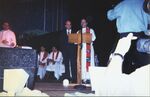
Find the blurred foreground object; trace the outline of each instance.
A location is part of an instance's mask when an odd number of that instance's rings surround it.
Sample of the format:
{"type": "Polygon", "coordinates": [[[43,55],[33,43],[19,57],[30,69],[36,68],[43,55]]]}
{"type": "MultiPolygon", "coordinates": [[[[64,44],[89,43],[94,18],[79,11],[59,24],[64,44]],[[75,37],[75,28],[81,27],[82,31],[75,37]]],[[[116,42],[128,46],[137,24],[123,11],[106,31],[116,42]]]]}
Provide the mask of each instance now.
{"type": "Polygon", "coordinates": [[[24,87],[29,77],[29,75],[22,69],[5,69],[4,72],[4,80],[3,89],[9,93],[9,92],[13,92],[15,95],[16,92],[20,92],[24,87]]]}
{"type": "Polygon", "coordinates": [[[4,86],[3,84],[4,90],[7,92],[4,92],[0,93],[0,96],[41,96],[50,97],[46,94],[41,92],[42,91],[36,90],[30,90],[29,88],[25,87],[25,85],[29,77],[28,73],[27,73],[22,69],[5,69],[4,72],[4,86]]]}
{"type": "Polygon", "coordinates": [[[65,93],[64,96],[66,97],[70,96],[77,97],[85,97],[90,96],[91,97],[96,96],[92,93],[87,93],[89,94],[86,93],[77,92],[73,93],[65,93]]]}
{"type": "Polygon", "coordinates": [[[122,72],[123,58],[126,53],[127,53],[131,46],[131,40],[135,39],[132,33],[130,34],[128,34],[128,36],[123,38],[119,40],[116,48],[114,52],[114,56],[113,54],[109,64],[108,63],[108,67],[90,67],[89,69],[91,80],[92,89],[95,90],[95,95],[98,96],[150,96],[150,64],[147,64],[147,65],[137,69],[133,72],[130,74],[123,74],[122,72]],[[116,52],[116,56],[115,54],[116,52]],[[123,46],[124,45],[126,46],[123,46]]]}

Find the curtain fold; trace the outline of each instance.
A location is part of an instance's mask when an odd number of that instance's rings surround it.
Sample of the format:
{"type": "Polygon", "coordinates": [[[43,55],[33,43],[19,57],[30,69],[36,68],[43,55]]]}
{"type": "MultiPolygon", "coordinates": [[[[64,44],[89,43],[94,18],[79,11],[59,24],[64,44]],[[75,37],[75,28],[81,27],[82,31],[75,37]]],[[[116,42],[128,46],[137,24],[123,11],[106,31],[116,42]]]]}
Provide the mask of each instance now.
{"type": "Polygon", "coordinates": [[[38,30],[46,32],[55,32],[59,31],[64,28],[64,22],[69,16],[67,0],[0,0],[0,22],[4,20],[6,20],[10,21],[13,29],[16,33],[20,33],[27,32],[35,30],[38,30]]]}

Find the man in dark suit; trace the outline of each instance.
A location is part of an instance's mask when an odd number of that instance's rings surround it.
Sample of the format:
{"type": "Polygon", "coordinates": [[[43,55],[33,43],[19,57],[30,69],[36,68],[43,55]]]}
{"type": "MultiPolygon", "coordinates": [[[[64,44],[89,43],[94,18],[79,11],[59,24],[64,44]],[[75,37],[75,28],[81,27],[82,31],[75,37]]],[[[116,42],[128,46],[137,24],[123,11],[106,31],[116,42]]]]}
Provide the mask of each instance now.
{"type": "Polygon", "coordinates": [[[71,21],[69,20],[68,19],[65,23],[65,28],[60,34],[60,45],[64,60],[63,62],[65,65],[65,73],[64,77],[68,79],[73,83],[75,83],[77,79],[77,72],[76,57],[76,46],[74,44],[70,44],[68,41],[68,34],[74,33],[73,32],[71,27],[71,21]],[[71,70],[70,68],[71,66],[71,70]]]}

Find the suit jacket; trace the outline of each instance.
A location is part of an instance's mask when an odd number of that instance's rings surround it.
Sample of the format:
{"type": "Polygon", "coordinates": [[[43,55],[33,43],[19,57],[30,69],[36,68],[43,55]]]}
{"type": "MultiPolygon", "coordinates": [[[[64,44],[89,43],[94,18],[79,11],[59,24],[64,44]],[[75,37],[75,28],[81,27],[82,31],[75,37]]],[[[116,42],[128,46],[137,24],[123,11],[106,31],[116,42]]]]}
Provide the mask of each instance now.
{"type": "MultiPolygon", "coordinates": [[[[59,37],[60,37],[59,40],[60,38],[59,42],[60,40],[59,44],[60,42],[60,50],[61,50],[64,56],[64,54],[68,54],[72,55],[76,53],[76,45],[72,44],[68,42],[68,37],[66,29],[62,30],[59,37]]],[[[72,31],[71,33],[76,33],[72,31]]]]}

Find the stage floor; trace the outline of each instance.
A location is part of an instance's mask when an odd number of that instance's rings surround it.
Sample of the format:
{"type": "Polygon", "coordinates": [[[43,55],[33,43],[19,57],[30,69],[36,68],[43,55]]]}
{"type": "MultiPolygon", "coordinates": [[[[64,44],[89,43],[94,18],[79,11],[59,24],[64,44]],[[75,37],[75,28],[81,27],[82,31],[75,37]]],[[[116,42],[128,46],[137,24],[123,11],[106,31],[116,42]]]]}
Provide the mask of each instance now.
{"type": "Polygon", "coordinates": [[[91,90],[90,86],[86,86],[88,87],[84,90],[79,90],[81,91],[74,89],[74,86],[77,84],[70,84],[68,88],[63,87],[62,83],[55,83],[41,82],[36,82],[35,84],[35,88],[33,89],[36,89],[48,94],[48,95],[53,96],[64,96],[65,93],[73,93],[77,92],[88,93],[93,93],[91,90]]]}

